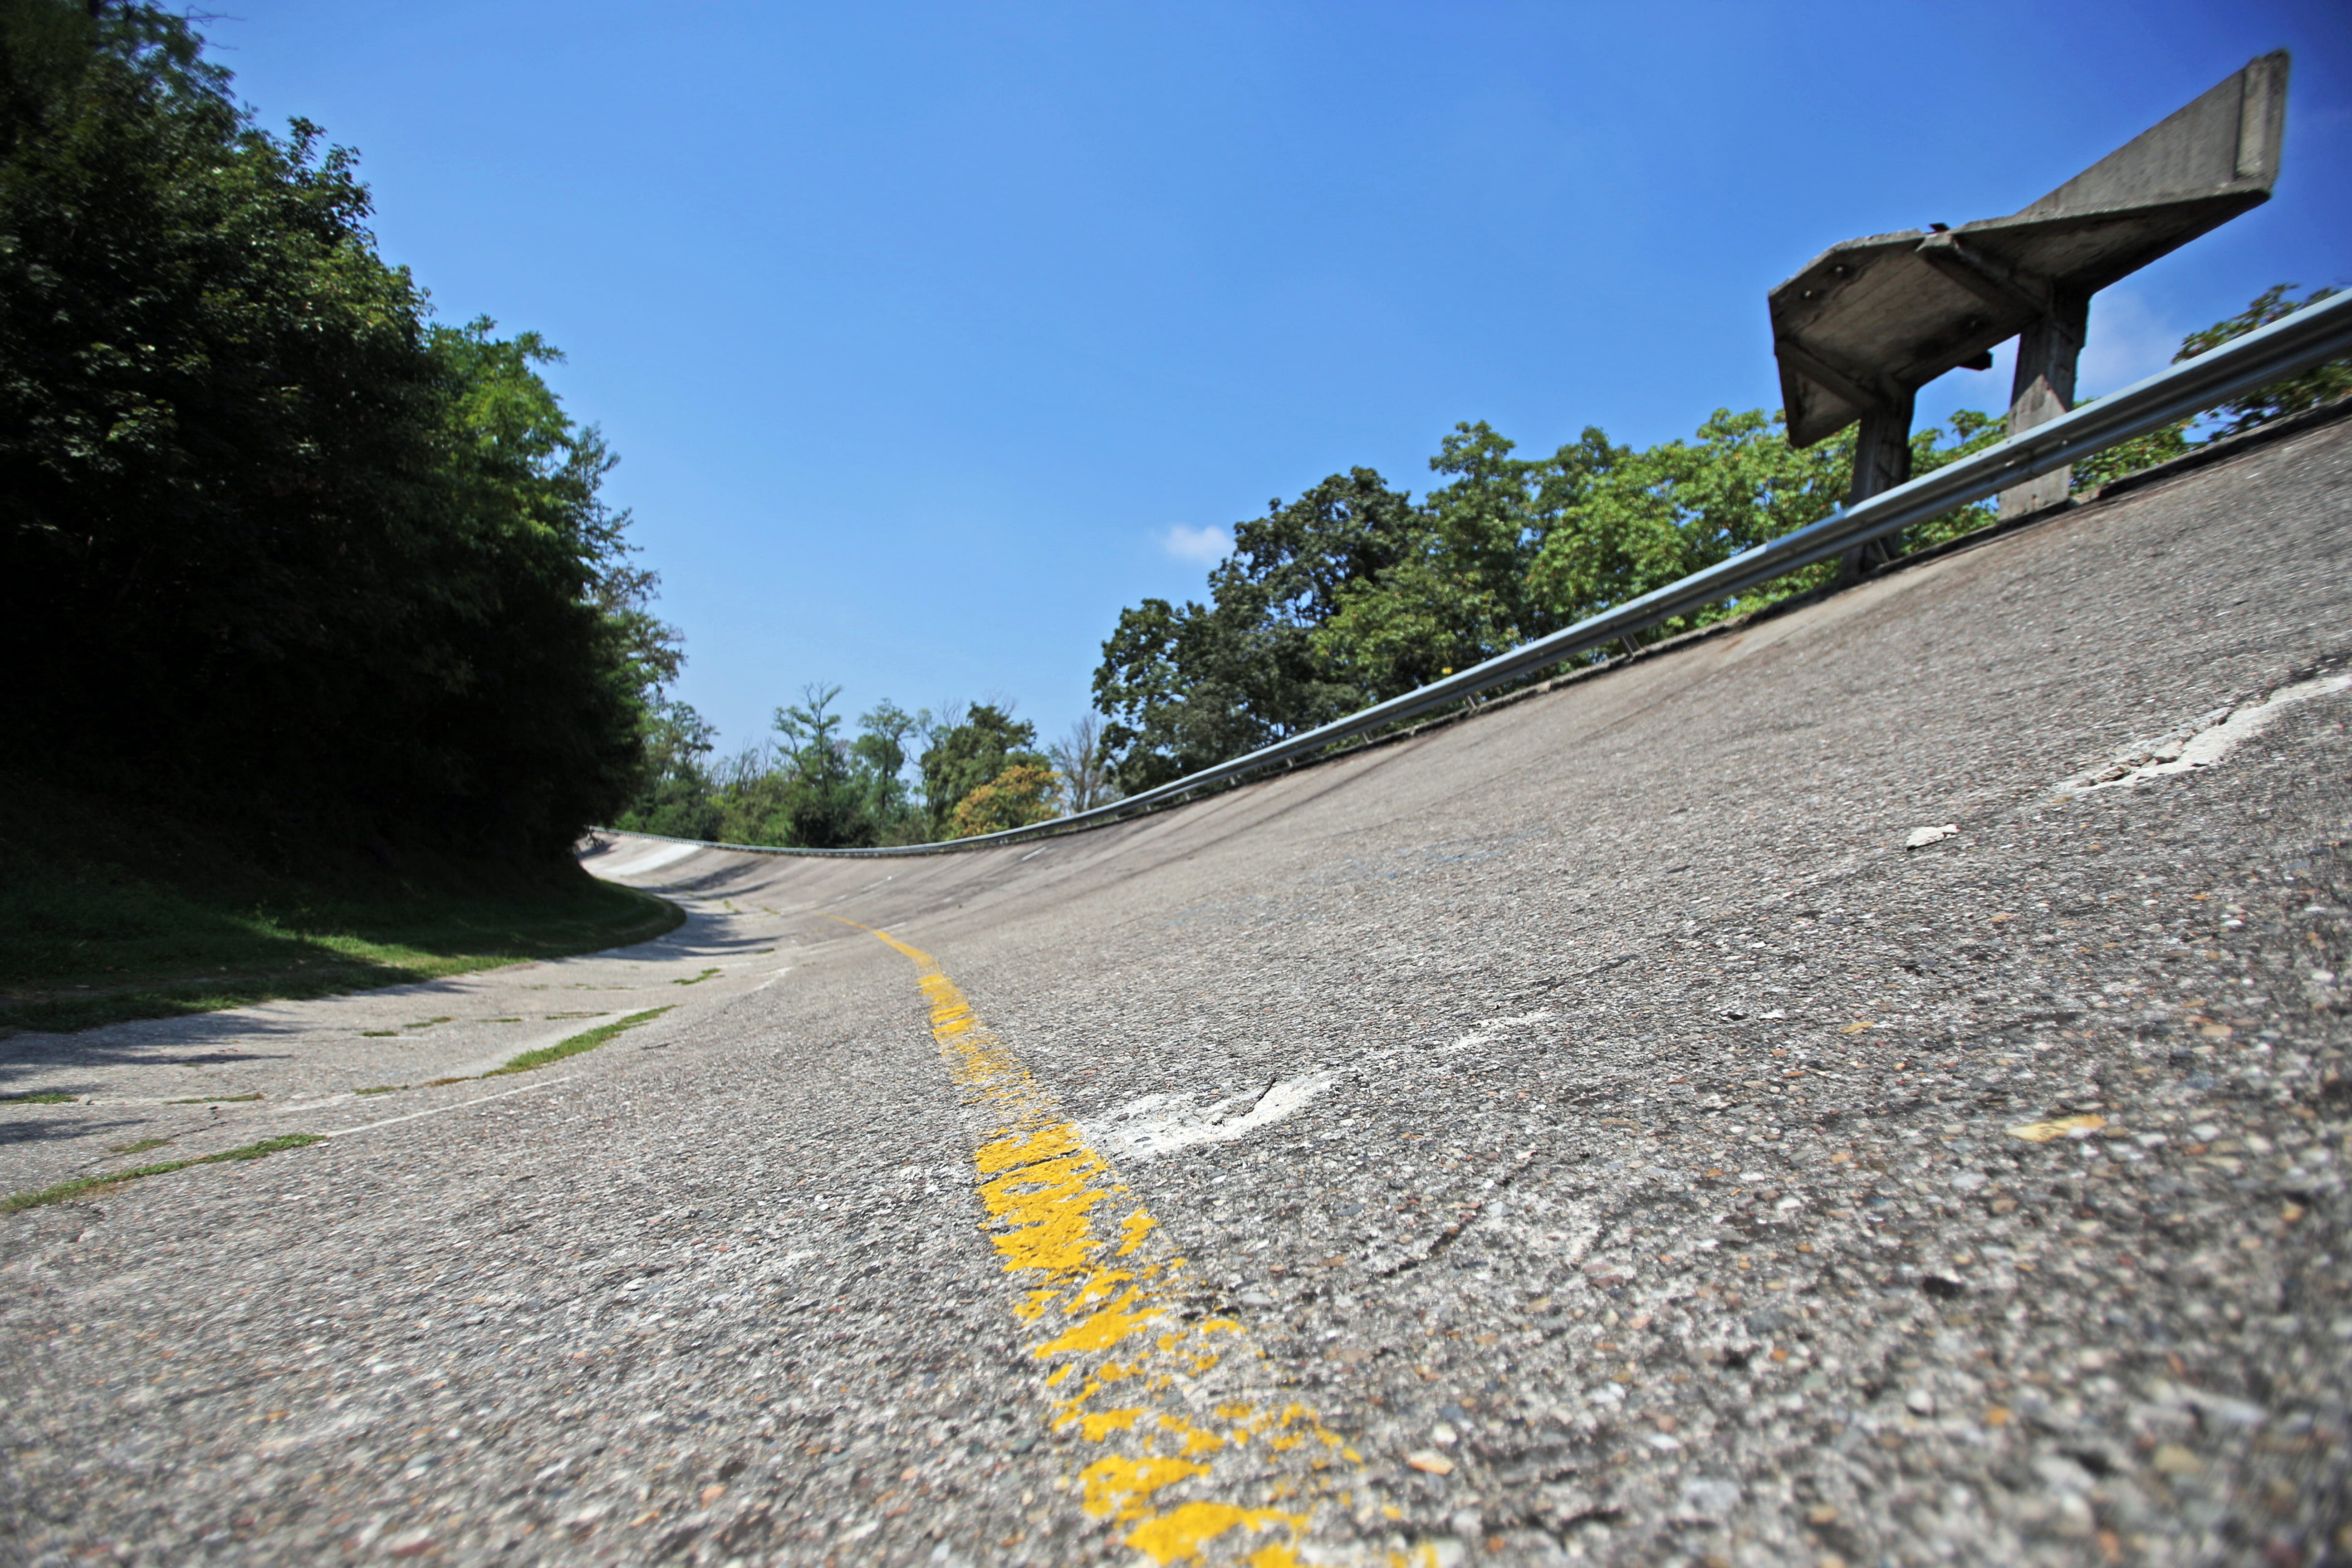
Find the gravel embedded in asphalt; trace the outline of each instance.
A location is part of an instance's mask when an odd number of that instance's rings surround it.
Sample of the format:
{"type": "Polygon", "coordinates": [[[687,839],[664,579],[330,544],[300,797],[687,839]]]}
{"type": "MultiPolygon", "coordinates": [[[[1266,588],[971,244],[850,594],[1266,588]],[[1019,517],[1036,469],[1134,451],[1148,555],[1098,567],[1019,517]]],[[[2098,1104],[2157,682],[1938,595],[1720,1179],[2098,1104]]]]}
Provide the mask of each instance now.
{"type": "MultiPolygon", "coordinates": [[[[972,1155],[999,1129],[948,1074],[915,964],[839,915],[927,952],[1186,1259],[1168,1299],[1188,1322],[1230,1318],[1265,1357],[1243,1372],[1307,1410],[1355,1454],[1319,1499],[1300,1561],[2317,1563],[2348,1555],[2344,1365],[2352,1350],[2343,1132],[2352,1109],[2343,977],[2352,958],[2352,695],[2291,701],[2210,766],[2084,790],[2352,657],[2351,424],[2337,423],[1417,738],[1094,834],[945,858],[842,861],[611,847],[591,858],[687,902],[694,919],[667,943],[373,994],[0,1044],[10,1092],[62,1085],[98,1102],[5,1109],[18,1188],[282,1132],[369,1128],[246,1164],[199,1166],[0,1219],[6,1336],[0,1541],[26,1562],[1132,1563],[1134,1524],[1093,1515],[1086,1470],[1134,1436],[1055,1427],[1024,1280],[999,1267],[972,1155]],[[676,1002],[676,1012],[531,1075],[352,1096],[496,1065],[511,1042],[676,1002]],[[169,1107],[184,1086],[262,1100],[169,1107]]],[[[1237,1525],[1209,1553],[1271,1538],[1237,1525]]]]}

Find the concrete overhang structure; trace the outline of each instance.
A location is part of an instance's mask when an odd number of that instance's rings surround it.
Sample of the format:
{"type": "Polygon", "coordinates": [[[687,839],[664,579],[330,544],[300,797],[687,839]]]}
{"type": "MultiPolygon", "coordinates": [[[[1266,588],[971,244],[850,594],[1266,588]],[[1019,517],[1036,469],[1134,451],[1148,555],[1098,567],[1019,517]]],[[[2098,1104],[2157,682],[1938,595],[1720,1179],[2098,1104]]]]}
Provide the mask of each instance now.
{"type": "MultiPolygon", "coordinates": [[[[2070,408],[2091,294],[2268,199],[2278,176],[2289,59],[2283,50],[2261,58],[2082,174],[2011,216],[1851,239],[1823,252],[1768,296],[1790,441],[1801,448],[1861,422],[1852,500],[1860,500],[1908,479],[1913,399],[1917,388],[1955,367],[1989,368],[1990,349],[2011,337],[2022,338],[2009,422],[2014,435],[2070,408]]],[[[2063,469],[2003,493],[2002,514],[2012,515],[2064,499],[2071,477],[2063,469]]]]}

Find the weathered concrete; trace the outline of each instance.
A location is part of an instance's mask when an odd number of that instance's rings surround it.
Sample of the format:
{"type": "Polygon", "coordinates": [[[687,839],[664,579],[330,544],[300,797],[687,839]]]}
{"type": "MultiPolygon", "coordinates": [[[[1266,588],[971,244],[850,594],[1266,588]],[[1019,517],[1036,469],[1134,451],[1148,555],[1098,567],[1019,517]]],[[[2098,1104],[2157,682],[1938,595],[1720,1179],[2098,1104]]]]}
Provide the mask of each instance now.
{"type": "MultiPolygon", "coordinates": [[[[2278,176],[2289,59],[2283,51],[2260,58],[2063,185],[2010,216],[1870,236],[1832,246],[1768,295],[1790,442],[1803,447],[1864,419],[1866,434],[1897,417],[1907,433],[1911,394],[1955,367],[1988,368],[1994,345],[2022,336],[2009,430],[2017,435],[2069,409],[2091,295],[2269,198],[2278,176]]],[[[2032,481],[2003,497],[2003,515],[2019,517],[2065,497],[2063,473],[2032,481]]],[[[1854,500],[1873,492],[1859,473],[1854,500]]]]}
{"type": "MultiPolygon", "coordinates": [[[[101,1549],[136,1562],[1133,1562],[1139,1529],[1087,1511],[1127,1494],[1081,1473],[1151,1434],[1052,1425],[1076,1352],[1032,1350],[1078,1316],[1003,1262],[972,1151],[1041,1106],[1113,1163],[1070,1177],[1099,1237],[1148,1211],[1139,1299],[1179,1345],[1229,1321],[1234,1351],[1197,1377],[1265,1411],[1296,1404],[1299,1448],[1227,1444],[1150,1500],[1163,1515],[1189,1492],[1312,1515],[1302,1562],[1411,1553],[1444,1562],[2319,1562],[2344,1524],[2348,1205],[2343,1179],[2352,755],[2343,692],[2296,703],[2206,766],[2068,797],[2352,655],[2352,427],[2338,423],[1452,728],[1113,829],[998,851],[876,863],[692,853],[646,872],[697,912],[675,958],[627,973],[643,990],[779,948],[678,993],[695,1006],[561,1067],[571,1080],[236,1167],[205,1167],[0,1222],[6,1550],[45,1563],[101,1549]]],[[[584,979],[624,956],[469,978],[468,1007],[584,979]]],[[[1209,1554],[1288,1537],[1264,1519],[1210,1538],[1209,1554]]],[[[236,1070],[321,1087],[359,1074],[291,1065],[236,1070]]],[[[1181,1377],[1125,1407],[1190,1397],[1181,1377]]]]}

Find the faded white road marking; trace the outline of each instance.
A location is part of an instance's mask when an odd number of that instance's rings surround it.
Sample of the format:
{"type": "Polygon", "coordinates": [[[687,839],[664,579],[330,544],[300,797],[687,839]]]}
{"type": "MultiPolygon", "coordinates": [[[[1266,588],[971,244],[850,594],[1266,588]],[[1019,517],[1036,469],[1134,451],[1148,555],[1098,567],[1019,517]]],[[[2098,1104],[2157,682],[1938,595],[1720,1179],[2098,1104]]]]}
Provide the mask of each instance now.
{"type": "Polygon", "coordinates": [[[1230,1097],[1202,1107],[1186,1095],[1151,1094],[1125,1104],[1104,1116],[1079,1124],[1084,1140],[1113,1155],[1139,1164],[1188,1147],[1240,1140],[1295,1112],[1338,1079],[1338,1072],[1322,1072],[1293,1078],[1270,1085],[1262,1094],[1230,1097]]]}
{"type": "Polygon", "coordinates": [[[1555,1015],[1552,1009],[1545,1008],[1523,1015],[1505,1016],[1479,1021],[1472,1033],[1459,1037],[1439,1049],[1441,1054],[1495,1043],[1498,1031],[1533,1026],[1551,1019],[1555,1015]]]}
{"type": "Polygon", "coordinates": [[[600,874],[610,877],[635,876],[674,863],[697,852],[704,847],[698,844],[672,844],[663,846],[636,858],[618,864],[598,868],[600,874]]]}
{"type": "Polygon", "coordinates": [[[432,1108],[352,1128],[330,1130],[322,1135],[331,1138],[350,1135],[540,1089],[575,1080],[576,1075],[524,1086],[495,1094],[432,1108]]]}

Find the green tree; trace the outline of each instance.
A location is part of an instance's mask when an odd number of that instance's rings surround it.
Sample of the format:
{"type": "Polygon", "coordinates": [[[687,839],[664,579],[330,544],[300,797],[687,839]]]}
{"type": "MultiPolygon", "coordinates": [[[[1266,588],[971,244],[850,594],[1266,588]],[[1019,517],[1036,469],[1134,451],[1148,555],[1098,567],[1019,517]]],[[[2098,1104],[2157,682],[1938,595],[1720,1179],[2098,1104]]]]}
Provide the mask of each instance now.
{"type": "Polygon", "coordinates": [[[1037,761],[1017,760],[1010,763],[992,780],[972,790],[960,800],[950,815],[949,836],[960,839],[1019,827],[1051,819],[1057,814],[1062,780],[1051,768],[1037,761]]]}
{"type": "Polygon", "coordinates": [[[794,773],[787,755],[768,743],[756,743],[738,749],[712,767],[713,798],[719,811],[719,829],[707,837],[729,843],[785,847],[797,844],[792,809],[794,773]]]}
{"type": "Polygon", "coordinates": [[[1718,409],[1690,441],[1672,440],[1638,451],[1620,447],[1591,468],[1590,481],[1531,565],[1528,585],[1559,624],[1571,624],[1829,514],[1843,500],[1851,465],[1852,442],[1843,437],[1799,451],[1787,446],[1778,415],[1718,409]]]}
{"type": "Polygon", "coordinates": [[[1093,681],[1095,706],[1108,718],[1101,737],[1120,789],[1138,791],[1340,717],[1362,704],[1363,687],[1328,666],[1313,647],[1314,630],[1333,613],[1351,584],[1369,580],[1409,553],[1424,526],[1407,496],[1390,489],[1375,470],[1360,468],[1327,479],[1293,502],[1271,501],[1265,518],[1236,524],[1234,554],[1211,571],[1209,605],[1150,599],[1121,615],[1093,681]]]}
{"type": "Polygon", "coordinates": [[[643,703],[677,658],[676,637],[649,616],[652,576],[626,566],[625,521],[597,500],[611,454],[565,416],[534,368],[552,353],[534,339],[433,326],[412,279],[377,256],[352,157],[300,120],[279,140],[247,122],[187,22],[148,6],[0,0],[0,645],[13,669],[3,712],[16,764],[101,791],[166,795],[182,810],[251,818],[282,839],[408,837],[546,864],[558,861],[583,825],[621,810],[640,783],[643,703]]]}
{"type": "MultiPolygon", "coordinates": [[[[2271,384],[2220,407],[2204,417],[2218,422],[2217,436],[2231,436],[2352,394],[2352,359],[2338,359],[2271,384]]],[[[2244,311],[2186,336],[2173,361],[2179,363],[2333,296],[2340,290],[2326,287],[2315,289],[2299,301],[2292,298],[2294,284],[2279,284],[2260,294],[2244,311]]]]}
{"type": "MultiPolygon", "coordinates": [[[[1788,447],[1777,413],[1717,411],[1695,437],[1634,451],[1591,427],[1546,458],[1519,458],[1513,444],[1484,423],[1457,425],[1430,466],[1447,479],[1417,505],[1365,468],[1333,478],[1293,504],[1273,503],[1265,521],[1237,527],[1235,556],[1211,571],[1209,605],[1150,599],[1121,614],[1095,679],[1096,706],[1108,717],[1102,737],[1124,788],[1143,789],[1262,746],[1473,665],[1831,514],[1846,492],[1853,447],[1849,435],[1800,452],[1788,447]]],[[[1914,437],[1914,470],[1923,473],[2000,437],[1992,417],[1966,412],[1914,437]]],[[[1690,617],[1694,623],[1756,607],[1827,580],[1828,563],[1690,617]]],[[[1931,542],[1990,521],[1979,506],[1911,530],[1914,542],[1931,542]]]]}
{"type": "Polygon", "coordinates": [[[2193,420],[2180,420],[2099,451],[2072,465],[2070,490],[2079,495],[2131,474],[2187,454],[2198,445],[2189,434],[2193,420]]]}
{"type": "Polygon", "coordinates": [[[860,732],[849,747],[866,796],[868,812],[881,842],[901,842],[916,817],[904,773],[910,760],[908,741],[929,721],[927,710],[909,713],[887,698],[859,719],[860,732]]]}
{"type": "MultiPolygon", "coordinates": [[[[2205,440],[2234,436],[2352,394],[2352,359],[2338,359],[2266,385],[2197,418],[2177,422],[2099,452],[2074,466],[2072,487],[2078,493],[2189,453],[2201,444],[2195,431],[2206,426],[2205,440]]],[[[2292,299],[2294,284],[2279,284],[2258,295],[2246,310],[2185,336],[2172,362],[2180,363],[2333,296],[2338,289],[2316,288],[2300,300],[2292,299]]]]}
{"type": "Polygon", "coordinates": [[[530,816],[551,844],[571,842],[584,821],[606,817],[625,805],[641,770],[641,713],[657,688],[679,671],[675,633],[644,611],[655,579],[628,564],[625,518],[602,504],[599,489],[614,460],[595,430],[575,426],[535,368],[562,357],[530,332],[501,341],[487,319],[459,328],[432,327],[427,343],[447,374],[447,437],[433,504],[420,521],[442,562],[436,574],[419,585],[441,636],[423,652],[425,673],[438,678],[406,737],[413,742],[436,730],[449,742],[446,763],[496,780],[494,798],[473,797],[466,806],[483,817],[530,816]]]}
{"type": "Polygon", "coordinates": [[[1514,458],[1515,445],[1483,422],[1456,426],[1430,466],[1453,479],[1426,496],[1408,533],[1412,547],[1383,570],[1351,582],[1310,642],[1328,675],[1357,688],[1368,701],[1393,696],[1494,656],[1560,625],[1557,613],[1532,588],[1530,574],[1567,510],[1622,453],[1595,427],[1546,458],[1514,458]]]}
{"type": "MultiPolygon", "coordinates": [[[[1779,412],[1717,409],[1690,440],[1672,440],[1638,451],[1618,448],[1609,461],[1591,463],[1578,500],[1565,509],[1528,574],[1529,593],[1546,605],[1557,626],[1570,625],[1827,517],[1842,505],[1850,481],[1854,440],[1850,431],[1799,451],[1787,445],[1779,412]]],[[[1948,428],[1926,427],[1912,436],[1914,473],[1922,474],[2000,437],[2000,424],[1990,416],[1963,411],[1948,428]]],[[[1653,639],[1817,587],[1836,569],[1826,562],[1646,633],[1653,639]]],[[[1932,542],[1990,521],[1990,511],[1974,507],[1912,531],[1912,543],[1932,542]]]]}
{"type": "Polygon", "coordinates": [[[803,702],[777,709],[773,727],[785,738],[791,774],[785,806],[791,836],[785,842],[797,847],[862,847],[875,842],[868,792],[849,765],[850,744],[841,736],[842,717],[830,710],[842,688],[813,683],[803,689],[803,702]]]}
{"type": "Polygon", "coordinates": [[[997,779],[1014,762],[1047,769],[1046,759],[1035,751],[1036,735],[1034,724],[1013,719],[1008,706],[975,702],[959,722],[937,733],[919,762],[934,836],[944,837],[950,831],[955,808],[969,795],[997,779]]]}
{"type": "Polygon", "coordinates": [[[644,710],[642,780],[636,800],[613,825],[621,828],[685,838],[715,839],[721,836],[722,814],[707,759],[714,748],[717,730],[684,701],[656,700],[644,710]]]}

